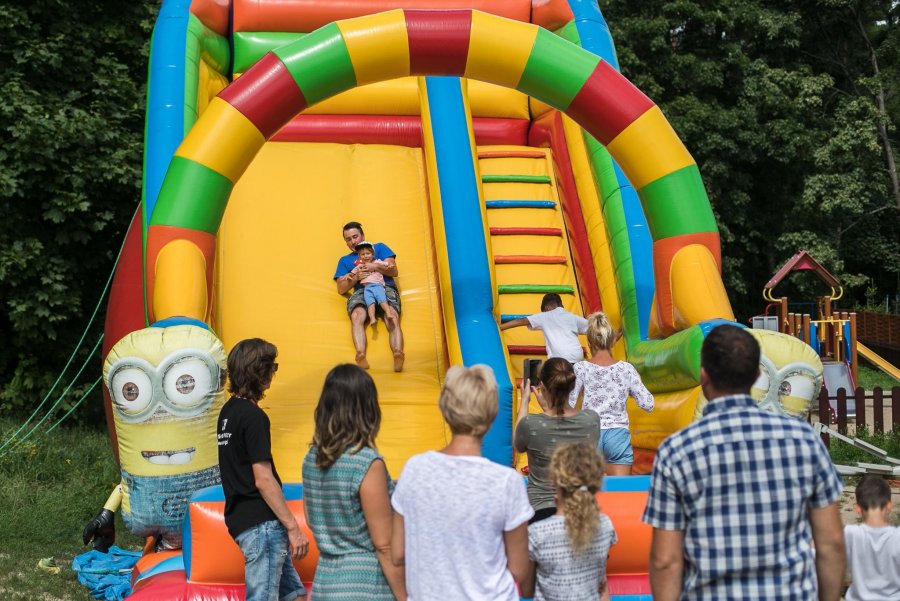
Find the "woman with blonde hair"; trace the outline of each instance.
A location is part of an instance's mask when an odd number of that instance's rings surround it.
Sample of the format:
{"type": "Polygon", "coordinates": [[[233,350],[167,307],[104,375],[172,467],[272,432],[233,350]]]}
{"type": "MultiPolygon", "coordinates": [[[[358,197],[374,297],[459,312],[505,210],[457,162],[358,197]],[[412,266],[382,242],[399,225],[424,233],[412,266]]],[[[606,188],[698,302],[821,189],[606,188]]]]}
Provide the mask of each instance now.
{"type": "Polygon", "coordinates": [[[405,564],[407,589],[410,600],[461,599],[501,601],[519,601],[516,582],[522,582],[528,573],[527,522],[533,515],[521,477],[512,469],[493,462],[481,456],[482,439],[499,411],[497,385],[490,366],[476,365],[472,367],[453,366],[448,370],[438,406],[451,432],[451,442],[440,451],[429,451],[408,459],[391,501],[395,511],[392,550],[395,565],[405,564]]]}
{"type": "Polygon", "coordinates": [[[609,600],[606,584],[606,565],[610,546],[617,543],[617,536],[610,519],[599,511],[595,495],[599,489],[604,470],[602,457],[595,447],[587,443],[559,445],[553,455],[550,466],[550,476],[556,491],[558,509],[555,515],[529,527],[529,558],[534,564],[534,578],[525,583],[523,596],[534,594],[534,601],[609,600]]]}
{"type": "Polygon", "coordinates": [[[594,411],[580,411],[568,406],[569,396],[575,385],[576,377],[571,363],[565,359],[557,357],[543,363],[540,373],[540,382],[532,384],[529,379],[523,379],[519,409],[515,430],[514,445],[517,452],[526,452],[528,459],[528,497],[535,511],[531,524],[556,514],[555,490],[550,481],[548,471],[553,452],[561,443],[589,441],[596,448],[600,434],[600,418],[594,411]],[[528,414],[529,395],[533,391],[543,412],[538,414],[528,414]]]}
{"type": "Polygon", "coordinates": [[[630,363],[613,359],[611,352],[620,334],[613,329],[605,313],[597,312],[588,316],[587,337],[592,359],[575,363],[576,384],[569,398],[569,405],[575,408],[579,396],[583,391],[583,408],[597,412],[601,421],[600,450],[605,455],[607,475],[629,475],[634,461],[626,402],[630,394],[641,409],[650,412],[654,407],[654,398],[644,385],[636,369],[630,363]]]}
{"type": "Polygon", "coordinates": [[[316,601],[356,599],[362,590],[366,599],[381,601],[406,600],[403,569],[391,563],[391,540],[393,521],[390,499],[393,486],[383,459],[374,445],[382,419],[374,381],[364,370],[355,365],[343,364],[332,369],[327,376],[314,415],[315,429],[313,439],[302,466],[304,507],[320,553],[313,583],[316,601]]]}

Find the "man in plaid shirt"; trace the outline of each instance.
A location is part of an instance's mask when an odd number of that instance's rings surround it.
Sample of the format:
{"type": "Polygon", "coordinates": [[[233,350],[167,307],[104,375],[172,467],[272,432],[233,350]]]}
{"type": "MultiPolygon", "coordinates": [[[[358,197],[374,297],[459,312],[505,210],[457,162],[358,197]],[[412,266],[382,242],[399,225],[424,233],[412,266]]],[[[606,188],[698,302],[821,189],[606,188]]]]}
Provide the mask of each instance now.
{"type": "Polygon", "coordinates": [[[760,410],[748,393],[759,372],[760,349],[754,338],[741,328],[723,324],[708,334],[701,351],[701,387],[708,400],[701,419],[667,438],[659,447],[652,474],[651,487],[643,520],[653,527],[650,563],[650,579],[654,601],[683,599],[720,601],[732,599],[801,600],[838,600],[845,568],[842,526],[837,503],[843,484],[818,436],[806,422],[760,410]]]}

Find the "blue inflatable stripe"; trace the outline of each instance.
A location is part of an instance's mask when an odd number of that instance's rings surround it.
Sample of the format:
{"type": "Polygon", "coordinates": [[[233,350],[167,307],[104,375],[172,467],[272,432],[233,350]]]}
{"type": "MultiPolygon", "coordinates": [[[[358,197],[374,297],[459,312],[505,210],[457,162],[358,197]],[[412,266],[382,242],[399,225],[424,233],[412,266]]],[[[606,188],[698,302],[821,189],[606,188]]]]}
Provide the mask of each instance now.
{"type": "Polygon", "coordinates": [[[172,157],[184,137],[185,69],[186,40],[190,15],[191,0],[165,0],[161,6],[152,37],[149,72],[145,142],[143,200],[143,229],[147,228],[166,172],[172,157]]]}
{"type": "MultiPolygon", "coordinates": [[[[641,338],[648,339],[649,321],[655,289],[652,255],[652,237],[638,196],[624,174],[614,162],[614,168],[625,215],[633,272],[641,338]]],[[[618,71],[620,70],[611,33],[596,0],[569,0],[569,5],[572,10],[581,45],[585,49],[599,56],[618,71]]],[[[607,189],[606,194],[615,192],[607,189]]]]}
{"type": "Polygon", "coordinates": [[[722,319],[714,319],[701,322],[696,326],[700,328],[704,338],[715,328],[721,325],[731,325],[737,327],[746,329],[747,326],[738,322],[722,319]]]}
{"type": "Polygon", "coordinates": [[[557,204],[553,201],[527,200],[493,200],[485,202],[486,208],[491,209],[518,208],[555,208],[557,204]]]}
{"type": "Polygon", "coordinates": [[[468,132],[467,116],[458,78],[428,77],[426,83],[430,116],[432,125],[449,265],[454,310],[464,365],[485,364],[493,369],[499,389],[499,413],[483,442],[483,455],[499,464],[510,465],[512,458],[512,386],[507,369],[502,343],[493,313],[493,293],[490,274],[490,258],[487,252],[478,187],[468,132]]]}
{"type": "Polygon", "coordinates": [[[602,486],[601,490],[605,492],[648,492],[650,488],[650,483],[651,479],[649,475],[640,475],[638,476],[605,476],[602,481],[602,486]]]}
{"type": "Polygon", "coordinates": [[[140,573],[138,577],[140,580],[149,578],[165,572],[178,571],[184,571],[184,552],[180,555],[176,555],[164,560],[145,571],[140,573]]]}
{"type": "Polygon", "coordinates": [[[186,317],[177,316],[163,319],[151,324],[151,327],[163,328],[182,325],[190,325],[209,330],[209,325],[197,319],[186,317]]]}

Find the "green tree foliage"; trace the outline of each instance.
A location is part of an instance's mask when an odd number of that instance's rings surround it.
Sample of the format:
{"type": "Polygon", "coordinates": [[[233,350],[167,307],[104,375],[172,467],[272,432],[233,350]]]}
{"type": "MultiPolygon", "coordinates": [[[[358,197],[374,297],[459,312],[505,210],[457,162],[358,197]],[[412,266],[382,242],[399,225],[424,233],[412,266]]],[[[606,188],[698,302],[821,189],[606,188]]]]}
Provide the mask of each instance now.
{"type": "MultiPolygon", "coordinates": [[[[661,107],[697,161],[721,229],[724,259],[724,278],[737,314],[745,318],[762,310],[761,288],[782,263],[800,249],[808,250],[841,280],[849,292],[843,307],[862,302],[867,286],[897,293],[900,271],[900,199],[894,192],[887,147],[897,156],[896,126],[900,120],[898,89],[900,62],[900,10],[892,0],[641,0],[612,0],[600,3],[615,38],[622,70],[661,107]]],[[[786,289],[810,299],[829,291],[815,280],[800,278],[786,289]]]]}
{"type": "MultiPolygon", "coordinates": [[[[73,3],[44,0],[24,2],[1,0],[0,9],[0,115],[0,213],[5,217],[0,233],[0,303],[0,408],[31,410],[59,373],[100,297],[130,219],[140,199],[143,116],[148,50],[155,3],[94,0],[73,3]]],[[[76,360],[77,368],[101,332],[103,311],[86,340],[86,349],[76,360]]],[[[97,377],[100,357],[85,372],[84,383],[97,377]]],[[[88,386],[80,383],[73,388],[73,399],[88,386]]]]}

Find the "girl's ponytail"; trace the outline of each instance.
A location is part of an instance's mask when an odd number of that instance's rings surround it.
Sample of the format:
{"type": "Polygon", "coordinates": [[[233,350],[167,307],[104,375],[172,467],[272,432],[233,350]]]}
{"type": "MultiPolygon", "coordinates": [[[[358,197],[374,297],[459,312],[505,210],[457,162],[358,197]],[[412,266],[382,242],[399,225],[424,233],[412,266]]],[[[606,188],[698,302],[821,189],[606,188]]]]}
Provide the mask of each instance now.
{"type": "Polygon", "coordinates": [[[595,495],[599,489],[604,467],[602,457],[595,447],[587,443],[561,445],[555,450],[550,463],[550,473],[551,479],[557,490],[557,502],[562,505],[565,515],[565,527],[574,553],[578,554],[586,550],[595,538],[600,525],[599,510],[595,495]]]}

